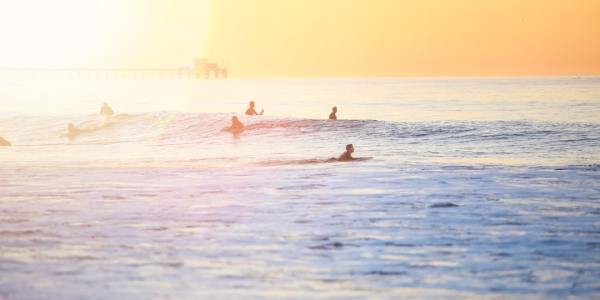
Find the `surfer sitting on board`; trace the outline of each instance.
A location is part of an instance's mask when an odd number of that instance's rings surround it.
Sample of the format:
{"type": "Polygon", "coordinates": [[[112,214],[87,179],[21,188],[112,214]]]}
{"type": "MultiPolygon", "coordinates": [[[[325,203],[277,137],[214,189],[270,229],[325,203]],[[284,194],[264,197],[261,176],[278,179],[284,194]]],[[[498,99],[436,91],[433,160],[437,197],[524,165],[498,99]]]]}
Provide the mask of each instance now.
{"type": "Polygon", "coordinates": [[[104,102],[101,108],[100,113],[101,115],[105,116],[109,116],[114,114],[114,112],[110,106],[105,102],[104,102]]]}
{"type": "Polygon", "coordinates": [[[255,103],[254,101],[250,101],[249,103],[249,107],[244,114],[252,116],[253,115],[263,115],[264,111],[264,109],[259,113],[256,112],[255,107],[255,103]]]}
{"type": "Polygon", "coordinates": [[[332,111],[329,116],[329,119],[332,120],[337,120],[337,116],[336,115],[337,111],[337,107],[335,105],[333,108],[332,106],[332,111]]]}

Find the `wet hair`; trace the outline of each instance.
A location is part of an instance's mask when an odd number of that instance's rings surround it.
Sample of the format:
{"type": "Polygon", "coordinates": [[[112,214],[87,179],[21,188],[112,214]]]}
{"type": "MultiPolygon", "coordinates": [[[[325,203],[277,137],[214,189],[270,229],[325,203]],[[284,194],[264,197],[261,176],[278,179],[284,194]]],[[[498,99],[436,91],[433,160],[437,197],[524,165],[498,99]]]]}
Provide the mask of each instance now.
{"type": "Polygon", "coordinates": [[[249,104],[249,105],[253,105],[256,103],[254,101],[250,101],[249,104]]]}
{"type": "Polygon", "coordinates": [[[351,147],[352,149],[353,145],[354,144],[347,144],[346,147],[347,152],[349,150],[350,150],[351,147]]]}

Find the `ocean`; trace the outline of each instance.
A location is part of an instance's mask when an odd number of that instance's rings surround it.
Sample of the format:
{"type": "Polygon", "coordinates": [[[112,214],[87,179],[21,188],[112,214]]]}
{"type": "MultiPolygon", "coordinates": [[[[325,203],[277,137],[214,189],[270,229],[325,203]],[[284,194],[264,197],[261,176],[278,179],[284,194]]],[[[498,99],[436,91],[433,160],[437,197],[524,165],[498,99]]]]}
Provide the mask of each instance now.
{"type": "Polygon", "coordinates": [[[0,149],[0,299],[333,299],[582,298],[600,298],[600,77],[444,78],[160,80],[141,79],[29,79],[4,77],[0,83],[0,135],[13,144],[0,149]],[[340,155],[348,143],[353,143],[356,157],[372,157],[366,161],[326,162],[340,155]],[[223,130],[235,114],[247,128],[238,135],[223,130]],[[251,99],[266,115],[251,117],[242,115],[251,99]],[[97,114],[103,102],[107,102],[117,114],[106,120],[97,114]],[[68,122],[83,130],[75,139],[66,137],[68,122]],[[326,120],[333,105],[338,107],[338,121],[326,120]]]}

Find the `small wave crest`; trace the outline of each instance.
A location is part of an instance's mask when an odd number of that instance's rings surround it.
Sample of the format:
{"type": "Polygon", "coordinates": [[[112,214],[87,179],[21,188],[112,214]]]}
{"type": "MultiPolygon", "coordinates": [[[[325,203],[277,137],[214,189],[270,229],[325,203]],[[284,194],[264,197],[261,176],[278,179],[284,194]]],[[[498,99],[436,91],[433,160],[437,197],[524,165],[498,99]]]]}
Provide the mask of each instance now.
{"type": "MultiPolygon", "coordinates": [[[[269,117],[265,116],[257,117],[239,116],[240,120],[245,126],[242,135],[266,135],[285,138],[301,135],[318,139],[340,138],[351,140],[369,140],[378,139],[382,142],[407,141],[418,143],[433,141],[443,141],[470,143],[479,143],[539,140],[545,141],[551,146],[581,142],[589,146],[600,146],[600,125],[592,124],[578,124],[515,122],[398,122],[371,120],[325,120],[269,117]]],[[[123,114],[107,119],[97,115],[53,116],[36,117],[28,116],[15,116],[0,118],[0,133],[14,145],[38,145],[67,143],[67,124],[72,123],[81,130],[75,143],[90,143],[155,142],[160,144],[179,143],[202,143],[205,139],[218,138],[225,134],[222,129],[230,125],[232,113],[196,113],[154,112],[156,113],[123,114]]]]}

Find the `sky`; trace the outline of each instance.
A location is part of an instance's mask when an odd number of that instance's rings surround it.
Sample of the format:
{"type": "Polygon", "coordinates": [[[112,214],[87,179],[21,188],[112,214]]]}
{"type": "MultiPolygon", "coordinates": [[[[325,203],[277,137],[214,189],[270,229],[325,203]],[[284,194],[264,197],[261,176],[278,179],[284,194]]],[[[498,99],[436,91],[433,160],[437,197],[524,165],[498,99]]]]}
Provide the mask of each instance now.
{"type": "Polygon", "coordinates": [[[430,0],[177,0],[0,0],[0,67],[178,67],[191,65],[194,57],[206,57],[228,67],[231,77],[304,77],[441,76],[571,75],[600,75],[600,0],[430,0]]]}
{"type": "Polygon", "coordinates": [[[209,0],[0,0],[0,67],[162,67],[178,67],[191,65],[194,58],[203,54],[209,17],[209,0]]]}

